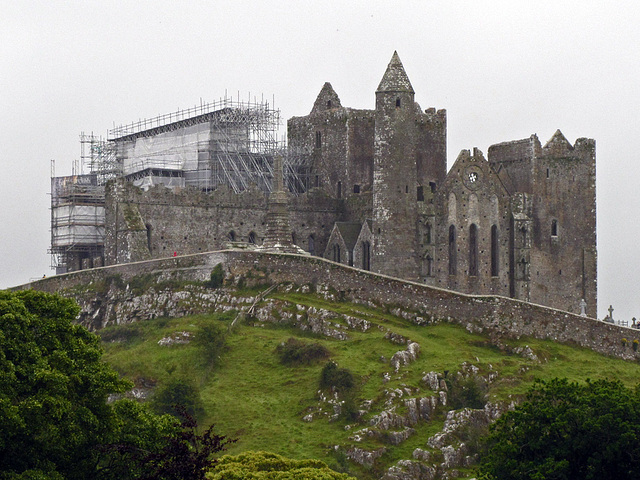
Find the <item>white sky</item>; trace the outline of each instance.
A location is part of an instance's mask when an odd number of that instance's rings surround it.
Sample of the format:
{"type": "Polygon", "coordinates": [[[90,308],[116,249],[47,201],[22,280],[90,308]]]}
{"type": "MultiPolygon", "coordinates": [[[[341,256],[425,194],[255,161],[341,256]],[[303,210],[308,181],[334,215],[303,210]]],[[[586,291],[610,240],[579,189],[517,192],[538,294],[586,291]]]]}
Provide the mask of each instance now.
{"type": "Polygon", "coordinates": [[[345,107],[374,108],[374,93],[394,50],[398,51],[423,109],[434,107],[448,110],[448,159],[450,167],[461,149],[477,146],[485,153],[490,144],[538,135],[543,145],[559,127],[572,144],[579,136],[597,139],[597,170],[599,277],[599,318],[612,303],[615,318],[640,317],[640,270],[637,180],[640,171],[635,144],[640,123],[640,4],[636,1],[369,1],[166,1],[28,1],[0,0],[0,164],[4,170],[0,178],[0,289],[51,273],[47,252],[50,240],[50,159],[56,159],[56,175],[70,175],[72,161],[80,157],[79,132],[102,134],[114,126],[211,101],[226,94],[273,98],[284,119],[308,113],[325,80],[331,82],[345,107]]]}

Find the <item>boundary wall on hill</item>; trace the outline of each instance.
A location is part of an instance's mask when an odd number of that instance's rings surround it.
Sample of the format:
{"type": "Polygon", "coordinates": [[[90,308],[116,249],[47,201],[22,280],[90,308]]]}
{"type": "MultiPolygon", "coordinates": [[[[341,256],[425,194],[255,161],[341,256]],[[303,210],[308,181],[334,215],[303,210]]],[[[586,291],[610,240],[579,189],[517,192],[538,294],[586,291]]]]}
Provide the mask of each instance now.
{"type": "Polygon", "coordinates": [[[82,289],[115,276],[128,287],[128,282],[137,277],[152,274],[157,281],[206,281],[217,264],[222,263],[228,277],[260,278],[267,283],[290,282],[301,285],[319,285],[333,289],[341,300],[370,304],[402,311],[402,316],[418,324],[427,324],[437,321],[446,321],[459,324],[472,332],[489,334],[492,338],[516,338],[527,336],[581,346],[603,354],[631,360],[640,358],[635,340],[640,338],[640,330],[615,325],[570,313],[500,296],[466,295],[349,267],[317,257],[291,254],[270,254],[253,251],[227,250],[125,264],[80,271],[42,279],[15,288],[56,292],[72,297],[82,289]]]}

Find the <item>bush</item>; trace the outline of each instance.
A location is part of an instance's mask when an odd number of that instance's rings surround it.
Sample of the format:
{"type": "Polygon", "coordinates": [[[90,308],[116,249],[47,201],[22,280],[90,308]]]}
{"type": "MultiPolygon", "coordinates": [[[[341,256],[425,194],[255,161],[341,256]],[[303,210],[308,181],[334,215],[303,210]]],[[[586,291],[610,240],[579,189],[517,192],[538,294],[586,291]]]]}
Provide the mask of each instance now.
{"type": "Polygon", "coordinates": [[[348,369],[342,368],[338,368],[338,366],[335,362],[331,361],[326,364],[321,373],[320,386],[321,389],[333,389],[344,395],[354,389],[355,385],[355,379],[352,373],[348,369]]]}
{"type": "Polygon", "coordinates": [[[329,358],[330,354],[329,350],[325,347],[317,343],[308,344],[294,338],[290,338],[286,341],[279,345],[276,349],[276,353],[280,359],[281,363],[288,365],[309,365],[325,359],[329,358]]]}
{"type": "Polygon", "coordinates": [[[206,281],[206,286],[212,288],[218,288],[223,285],[225,275],[222,264],[218,263],[211,272],[210,279],[207,283],[206,281]]]}
{"type": "Polygon", "coordinates": [[[233,456],[226,455],[220,458],[209,475],[209,479],[218,480],[248,478],[256,480],[287,480],[291,479],[316,480],[356,480],[347,475],[333,471],[324,463],[318,460],[294,460],[276,454],[265,452],[253,452],[249,451],[233,456]]]}
{"type": "Polygon", "coordinates": [[[218,363],[221,356],[227,348],[226,339],[226,330],[214,323],[207,323],[200,326],[195,333],[193,343],[201,352],[208,366],[213,366],[218,363]]]}
{"type": "Polygon", "coordinates": [[[445,380],[448,390],[448,404],[455,410],[465,408],[481,409],[485,407],[488,390],[488,387],[485,380],[481,377],[476,375],[467,377],[458,375],[445,380]]]}
{"type": "Polygon", "coordinates": [[[189,415],[197,418],[201,416],[204,412],[199,390],[195,384],[189,380],[181,378],[171,378],[168,382],[159,386],[151,399],[151,406],[154,411],[159,414],[170,414],[175,416],[181,414],[180,406],[184,407],[184,409],[189,415]]]}

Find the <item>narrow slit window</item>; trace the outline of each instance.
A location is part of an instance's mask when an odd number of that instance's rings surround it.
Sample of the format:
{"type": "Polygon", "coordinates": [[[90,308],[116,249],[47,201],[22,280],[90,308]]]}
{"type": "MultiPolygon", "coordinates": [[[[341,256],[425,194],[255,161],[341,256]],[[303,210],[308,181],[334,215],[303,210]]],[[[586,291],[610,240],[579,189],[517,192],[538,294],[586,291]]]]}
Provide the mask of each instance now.
{"type": "Polygon", "coordinates": [[[456,275],[457,265],[457,260],[456,237],[456,229],[454,225],[449,226],[449,275],[456,275]]]}
{"type": "Polygon", "coordinates": [[[339,263],[340,263],[341,259],[341,256],[340,247],[338,244],[334,244],[333,249],[333,261],[339,263]]]}
{"type": "Polygon", "coordinates": [[[322,144],[322,135],[320,131],[316,132],[316,148],[321,148],[322,144]]]}
{"type": "Polygon", "coordinates": [[[498,246],[498,230],[496,225],[492,225],[491,230],[491,276],[498,276],[499,272],[498,246]]]}
{"type": "Polygon", "coordinates": [[[368,242],[362,242],[362,266],[363,270],[370,270],[370,243],[368,242]]]}
{"type": "Polygon", "coordinates": [[[308,251],[311,255],[315,255],[315,239],[313,235],[310,235],[308,238],[308,251]]]}
{"type": "Polygon", "coordinates": [[[558,224],[557,220],[553,219],[551,225],[551,236],[556,237],[558,236],[558,224]]]}
{"type": "Polygon", "coordinates": [[[401,106],[401,100],[398,96],[398,98],[396,98],[396,102],[395,104],[396,108],[400,108],[401,106]]]}
{"type": "Polygon", "coordinates": [[[475,224],[471,224],[469,231],[469,276],[478,276],[478,258],[477,231],[477,227],[475,224]]]}

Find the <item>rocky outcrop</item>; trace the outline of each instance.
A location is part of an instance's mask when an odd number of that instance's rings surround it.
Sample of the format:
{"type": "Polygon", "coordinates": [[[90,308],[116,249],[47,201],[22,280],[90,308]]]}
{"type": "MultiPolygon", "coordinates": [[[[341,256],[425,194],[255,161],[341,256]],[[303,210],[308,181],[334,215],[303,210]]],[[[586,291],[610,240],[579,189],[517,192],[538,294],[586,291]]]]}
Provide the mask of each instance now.
{"type": "Polygon", "coordinates": [[[346,450],[346,457],[358,464],[368,467],[372,467],[376,459],[380,457],[386,452],[386,448],[380,448],[372,451],[368,451],[357,447],[353,447],[346,450]]]}
{"type": "Polygon", "coordinates": [[[417,343],[409,340],[406,349],[401,351],[396,352],[392,357],[390,363],[396,373],[398,372],[401,366],[407,365],[412,362],[416,360],[420,351],[420,345],[417,343]]]}
{"type": "Polygon", "coordinates": [[[434,480],[440,477],[438,469],[433,466],[424,465],[424,463],[410,460],[399,460],[396,465],[390,468],[380,480],[434,480]]]}

